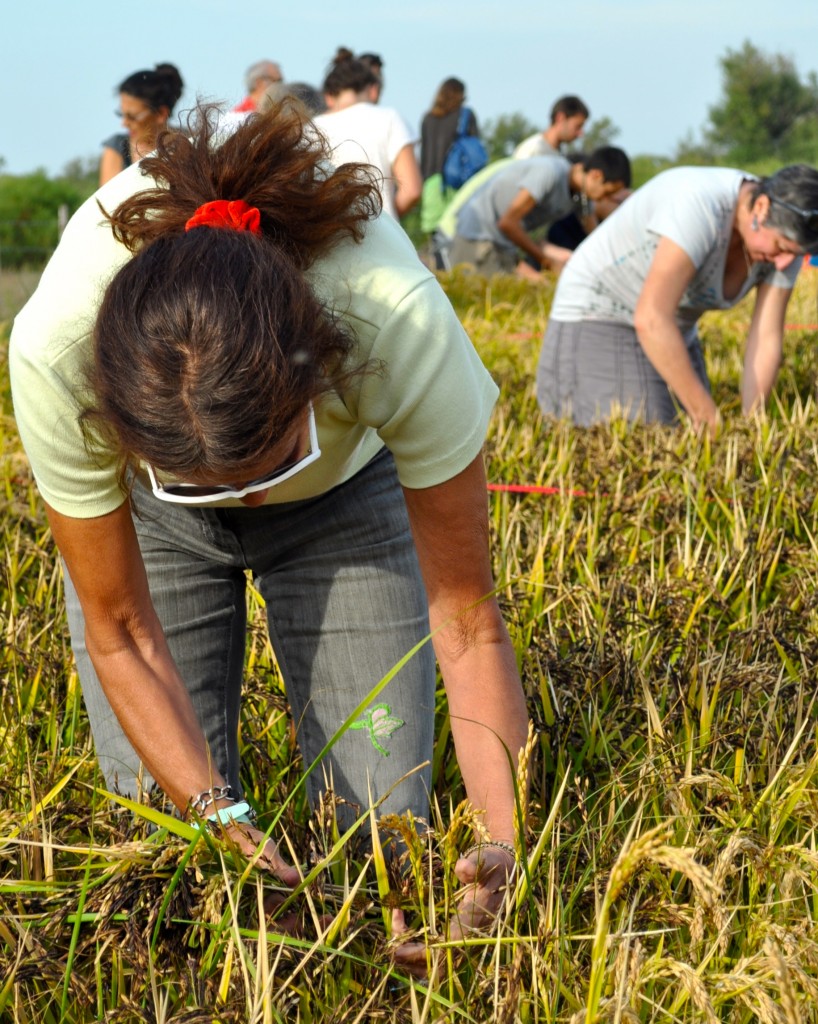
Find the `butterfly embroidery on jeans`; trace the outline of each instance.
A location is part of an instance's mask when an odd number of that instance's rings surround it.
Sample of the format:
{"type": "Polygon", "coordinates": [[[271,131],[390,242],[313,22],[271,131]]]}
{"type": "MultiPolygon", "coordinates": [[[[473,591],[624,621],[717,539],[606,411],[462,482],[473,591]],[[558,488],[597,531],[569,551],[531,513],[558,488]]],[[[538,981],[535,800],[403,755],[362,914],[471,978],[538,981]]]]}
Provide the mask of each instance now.
{"type": "Polygon", "coordinates": [[[392,715],[390,705],[380,702],[364,712],[360,719],[350,725],[351,729],[359,730],[364,729],[368,730],[370,738],[374,747],[381,755],[386,757],[390,756],[389,751],[379,742],[379,738],[387,738],[404,725],[404,721],[392,715]]]}

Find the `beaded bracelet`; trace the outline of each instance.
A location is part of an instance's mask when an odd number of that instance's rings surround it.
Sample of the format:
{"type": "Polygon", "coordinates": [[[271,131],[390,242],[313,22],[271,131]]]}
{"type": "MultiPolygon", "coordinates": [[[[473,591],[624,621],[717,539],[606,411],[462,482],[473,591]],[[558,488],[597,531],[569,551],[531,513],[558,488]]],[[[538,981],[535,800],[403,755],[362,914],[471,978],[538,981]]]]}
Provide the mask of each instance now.
{"type": "Polygon", "coordinates": [[[479,842],[474,844],[461,854],[461,858],[468,858],[473,852],[478,852],[487,847],[491,847],[503,850],[512,856],[516,864],[518,860],[516,851],[512,845],[503,841],[490,841],[479,842]]]}
{"type": "MultiPolygon", "coordinates": [[[[218,809],[207,817],[204,823],[205,827],[228,824],[231,820],[243,824],[252,824],[252,811],[250,805],[244,800],[218,809]]],[[[202,826],[196,821],[191,823],[194,829],[199,830],[202,826]]]]}

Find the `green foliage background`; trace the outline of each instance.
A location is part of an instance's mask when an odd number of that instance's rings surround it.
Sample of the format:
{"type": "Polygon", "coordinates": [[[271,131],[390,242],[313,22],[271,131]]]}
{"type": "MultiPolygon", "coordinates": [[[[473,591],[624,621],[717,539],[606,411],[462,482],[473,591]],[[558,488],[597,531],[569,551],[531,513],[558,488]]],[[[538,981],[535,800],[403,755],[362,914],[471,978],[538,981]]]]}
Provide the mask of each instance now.
{"type": "Polygon", "coordinates": [[[72,161],[59,177],[49,178],[43,169],[27,175],[0,174],[0,266],[7,269],[42,265],[56,246],[59,233],[58,217],[60,208],[64,206],[68,217],[93,193],[97,183],[97,171],[78,161],[72,161]]]}
{"type": "MultiPolygon", "coordinates": [[[[634,188],[642,184],[658,172],[676,164],[732,165],[763,176],[792,161],[818,165],[818,79],[812,71],[804,79],[788,56],[766,53],[747,40],[738,50],[728,50],[721,60],[722,96],[709,110],[709,119],[699,139],[690,131],[680,140],[673,154],[631,154],[634,188]]],[[[56,245],[58,209],[65,204],[70,215],[96,188],[97,164],[95,159],[73,159],[54,180],[40,170],[28,175],[0,174],[0,267],[13,268],[40,266],[56,245]]],[[[520,141],[544,127],[516,111],[485,122],[481,128],[492,161],[509,155],[520,141]]],[[[603,113],[590,121],[581,144],[585,151],[617,142],[620,130],[609,115],[603,113]]],[[[405,229],[418,247],[425,242],[417,207],[403,221],[405,229]]]]}

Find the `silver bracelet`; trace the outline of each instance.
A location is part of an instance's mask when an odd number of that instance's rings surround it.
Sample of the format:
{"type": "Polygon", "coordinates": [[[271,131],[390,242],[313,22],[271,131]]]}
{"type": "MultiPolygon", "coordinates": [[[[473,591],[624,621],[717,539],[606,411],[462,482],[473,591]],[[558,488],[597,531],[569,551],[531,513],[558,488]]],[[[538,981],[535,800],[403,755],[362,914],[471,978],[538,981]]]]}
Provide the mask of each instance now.
{"type": "Polygon", "coordinates": [[[479,853],[482,848],[491,847],[503,850],[512,856],[516,866],[518,859],[516,851],[512,844],[502,841],[496,841],[486,840],[488,841],[478,842],[469,847],[465,852],[460,855],[465,859],[475,852],[479,853]]]}
{"type": "Polygon", "coordinates": [[[189,801],[189,810],[201,816],[203,816],[207,808],[218,800],[229,800],[235,804],[236,798],[230,785],[223,786],[215,786],[210,789],[203,791],[189,801]]]}

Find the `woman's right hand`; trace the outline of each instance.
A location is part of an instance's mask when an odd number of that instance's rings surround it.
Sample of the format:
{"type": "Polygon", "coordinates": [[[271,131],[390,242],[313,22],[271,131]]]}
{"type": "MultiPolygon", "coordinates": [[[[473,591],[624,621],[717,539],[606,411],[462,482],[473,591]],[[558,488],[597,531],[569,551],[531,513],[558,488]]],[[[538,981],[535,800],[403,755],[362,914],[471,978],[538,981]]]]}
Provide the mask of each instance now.
{"type": "MultiPolygon", "coordinates": [[[[280,854],[278,845],[263,832],[250,824],[230,821],[213,832],[217,838],[221,836],[229,843],[233,845],[250,861],[271,873],[287,887],[293,888],[301,882],[302,876],[298,868],[287,863],[280,854]]],[[[297,908],[293,907],[286,913],[280,914],[280,909],[287,899],[287,894],[273,890],[266,892],[263,902],[265,918],[269,918],[277,931],[289,935],[300,935],[303,930],[297,908]]]]}
{"type": "Polygon", "coordinates": [[[702,402],[699,409],[690,411],[691,418],[695,431],[700,432],[707,429],[711,439],[714,439],[720,431],[722,422],[719,410],[712,398],[708,394],[707,401],[702,402]]]}
{"type": "Polygon", "coordinates": [[[276,876],[284,885],[293,888],[302,881],[301,871],[295,866],[289,864],[280,854],[278,845],[261,830],[251,825],[234,821],[230,821],[213,832],[218,837],[224,831],[226,838],[237,847],[246,858],[276,876]]]}

